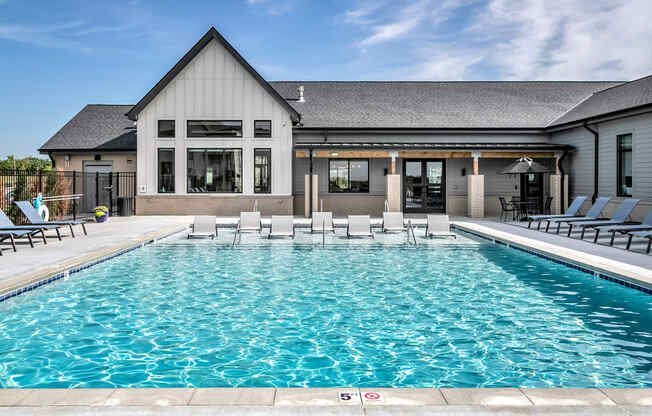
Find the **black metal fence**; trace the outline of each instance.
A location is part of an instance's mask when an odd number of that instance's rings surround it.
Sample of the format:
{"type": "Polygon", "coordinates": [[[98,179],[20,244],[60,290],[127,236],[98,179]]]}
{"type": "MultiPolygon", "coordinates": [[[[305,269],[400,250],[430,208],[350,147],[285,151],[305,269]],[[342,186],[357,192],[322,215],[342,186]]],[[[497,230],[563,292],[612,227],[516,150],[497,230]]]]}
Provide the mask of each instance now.
{"type": "Polygon", "coordinates": [[[93,216],[95,206],[106,206],[109,210],[109,216],[126,216],[135,214],[136,176],[135,172],[88,173],[75,171],[60,171],[56,170],[42,171],[0,170],[0,208],[17,224],[25,223],[25,219],[13,202],[15,201],[32,200],[41,192],[48,208],[50,220],[71,218],[76,219],[93,216]]]}

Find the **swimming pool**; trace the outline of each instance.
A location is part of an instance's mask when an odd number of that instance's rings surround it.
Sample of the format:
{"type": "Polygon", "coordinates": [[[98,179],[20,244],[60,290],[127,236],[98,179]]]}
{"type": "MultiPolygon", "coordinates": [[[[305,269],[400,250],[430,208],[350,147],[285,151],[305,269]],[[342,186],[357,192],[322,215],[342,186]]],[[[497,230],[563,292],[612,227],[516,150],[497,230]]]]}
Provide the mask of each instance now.
{"type": "Polygon", "coordinates": [[[242,246],[235,248],[205,240],[188,242],[178,239],[142,248],[0,304],[0,386],[7,387],[232,387],[236,386],[283,387],[369,386],[382,387],[651,387],[652,383],[652,302],[651,296],[535,256],[492,243],[461,238],[457,241],[435,241],[418,247],[356,240],[322,247],[282,241],[268,243],[250,235],[242,246]]]}

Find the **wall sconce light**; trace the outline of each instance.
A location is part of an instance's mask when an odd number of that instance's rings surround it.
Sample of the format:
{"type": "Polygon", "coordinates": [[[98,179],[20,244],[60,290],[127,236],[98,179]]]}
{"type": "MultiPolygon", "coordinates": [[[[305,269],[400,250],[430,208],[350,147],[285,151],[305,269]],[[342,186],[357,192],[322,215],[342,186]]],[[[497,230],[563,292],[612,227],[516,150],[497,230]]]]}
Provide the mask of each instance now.
{"type": "Polygon", "coordinates": [[[466,168],[462,168],[461,171],[461,175],[462,177],[466,176],[466,168]]]}
{"type": "Polygon", "coordinates": [[[387,176],[388,172],[388,169],[386,168],[384,168],[384,176],[387,176]]]}
{"type": "Polygon", "coordinates": [[[338,156],[338,152],[333,152],[332,151],[331,156],[336,157],[338,156]]]}

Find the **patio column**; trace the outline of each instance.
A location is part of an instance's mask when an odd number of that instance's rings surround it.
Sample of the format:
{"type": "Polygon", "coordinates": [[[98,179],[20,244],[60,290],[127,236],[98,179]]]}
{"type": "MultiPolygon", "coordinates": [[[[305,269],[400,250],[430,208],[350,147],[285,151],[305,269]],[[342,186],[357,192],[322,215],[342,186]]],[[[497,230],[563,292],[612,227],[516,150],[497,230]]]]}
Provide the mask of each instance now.
{"type": "Polygon", "coordinates": [[[473,175],[467,175],[467,215],[472,218],[484,218],[485,203],[484,180],[484,175],[479,175],[479,159],[481,156],[481,152],[472,152],[473,162],[473,175]]]}
{"type": "Polygon", "coordinates": [[[556,152],[555,157],[555,165],[556,169],[555,173],[550,175],[550,196],[553,198],[551,208],[551,214],[561,214],[566,210],[568,198],[568,175],[564,175],[564,183],[562,184],[562,177],[559,165],[561,154],[556,152]],[[562,194],[564,195],[564,200],[562,202],[562,194]],[[563,194],[562,191],[562,186],[564,191],[563,194]]]}
{"type": "Polygon", "coordinates": [[[396,160],[398,156],[398,152],[390,152],[391,162],[391,173],[386,175],[386,200],[388,204],[388,211],[393,212],[397,212],[401,211],[401,175],[396,173],[396,160]]]}

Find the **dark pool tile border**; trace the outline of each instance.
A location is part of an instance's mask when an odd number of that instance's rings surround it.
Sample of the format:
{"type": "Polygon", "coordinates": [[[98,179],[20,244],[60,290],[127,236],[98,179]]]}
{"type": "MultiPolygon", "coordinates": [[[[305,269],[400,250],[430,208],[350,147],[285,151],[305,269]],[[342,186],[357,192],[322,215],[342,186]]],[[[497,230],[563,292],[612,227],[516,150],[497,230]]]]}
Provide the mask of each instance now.
{"type": "Polygon", "coordinates": [[[128,253],[140,248],[144,247],[171,236],[185,231],[185,229],[172,232],[159,237],[152,238],[112,254],[91,261],[82,265],[76,266],[63,271],[57,272],[40,280],[7,292],[0,295],[0,303],[53,282],[69,276],[70,274],[74,274],[128,253]]]}
{"type": "Polygon", "coordinates": [[[450,226],[458,232],[465,233],[494,243],[500,245],[536,256],[583,272],[590,275],[619,284],[626,287],[652,295],[652,288],[648,288],[644,286],[636,284],[619,277],[611,276],[602,272],[585,267],[569,261],[563,260],[555,256],[531,249],[523,247],[518,244],[502,240],[495,237],[489,237],[478,232],[453,224],[450,226]]]}

